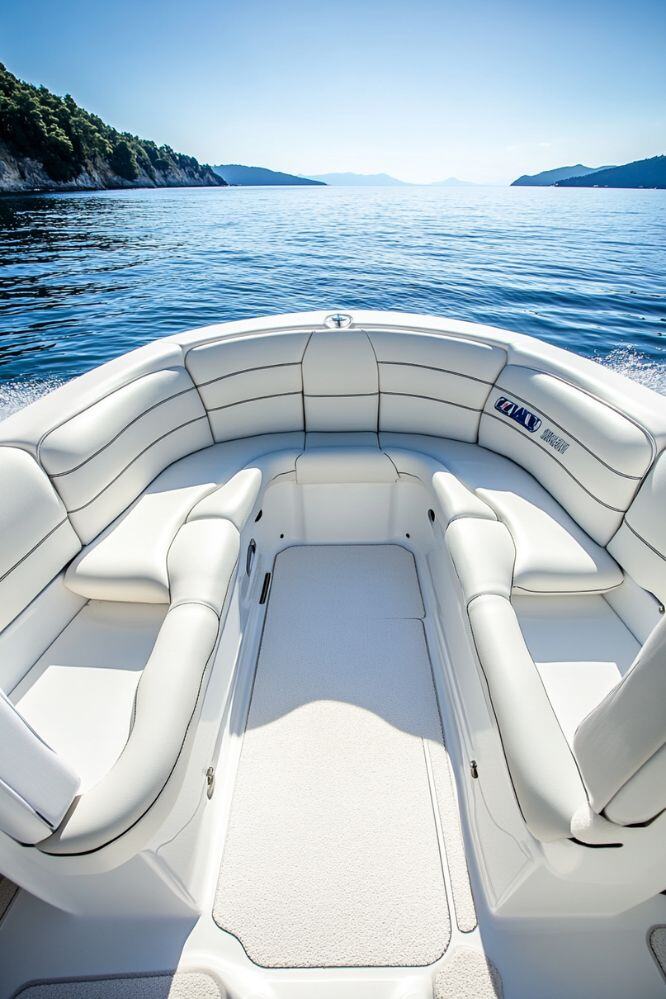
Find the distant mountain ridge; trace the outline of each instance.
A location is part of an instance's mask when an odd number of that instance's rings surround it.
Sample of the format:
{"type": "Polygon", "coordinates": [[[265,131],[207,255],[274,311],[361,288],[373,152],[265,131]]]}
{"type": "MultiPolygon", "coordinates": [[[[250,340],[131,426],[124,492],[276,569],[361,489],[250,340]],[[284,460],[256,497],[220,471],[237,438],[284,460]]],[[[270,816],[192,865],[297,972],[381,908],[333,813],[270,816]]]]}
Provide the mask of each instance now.
{"type": "Polygon", "coordinates": [[[225,186],[225,182],[206,165],[200,164],[195,158],[125,132],[119,132],[97,116],[80,107],[69,94],[61,98],[44,87],[37,87],[19,80],[0,63],[0,192],[10,193],[26,191],[91,190],[109,188],[196,186],[225,186]]]}
{"type": "Polygon", "coordinates": [[[404,182],[385,173],[369,174],[359,174],[351,172],[342,172],[340,173],[331,173],[316,175],[310,175],[310,179],[315,181],[324,183],[330,186],[370,186],[375,187],[380,186],[384,187],[391,186],[409,186],[404,182]]]}
{"type": "Polygon", "coordinates": [[[660,155],[619,166],[605,168],[595,172],[594,175],[578,176],[561,180],[554,186],[563,187],[594,187],[666,189],[666,155],[660,155]]]}
{"type": "Polygon", "coordinates": [[[559,182],[573,177],[586,176],[604,170],[613,168],[604,166],[595,168],[588,167],[581,164],[572,165],[548,170],[532,175],[523,175],[512,182],[511,186],[553,186],[559,182]]]}
{"type": "Polygon", "coordinates": [[[213,171],[228,184],[238,186],[324,186],[324,181],[273,170],[267,168],[237,164],[221,164],[212,167],[213,171]]]}

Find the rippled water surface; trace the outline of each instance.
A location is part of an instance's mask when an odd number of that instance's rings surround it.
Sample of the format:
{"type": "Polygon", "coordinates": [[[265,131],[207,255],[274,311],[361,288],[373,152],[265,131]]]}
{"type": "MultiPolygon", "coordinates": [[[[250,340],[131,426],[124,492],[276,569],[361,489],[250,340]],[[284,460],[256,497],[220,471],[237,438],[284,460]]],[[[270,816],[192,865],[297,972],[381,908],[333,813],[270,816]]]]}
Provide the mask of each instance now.
{"type": "Polygon", "coordinates": [[[12,410],[53,385],[156,337],[212,322],[307,309],[352,307],[407,310],[494,324],[533,335],[597,359],[666,391],[666,192],[505,188],[432,189],[407,187],[383,189],[297,188],[153,190],[0,198],[0,411],[12,410]]]}

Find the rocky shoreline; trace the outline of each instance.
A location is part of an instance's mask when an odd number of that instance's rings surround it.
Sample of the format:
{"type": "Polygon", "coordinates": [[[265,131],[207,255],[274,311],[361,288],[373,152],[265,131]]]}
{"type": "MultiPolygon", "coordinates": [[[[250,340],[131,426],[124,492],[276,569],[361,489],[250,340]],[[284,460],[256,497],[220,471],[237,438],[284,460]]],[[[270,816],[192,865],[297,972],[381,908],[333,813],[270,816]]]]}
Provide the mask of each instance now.
{"type": "Polygon", "coordinates": [[[104,162],[93,163],[71,180],[57,181],[50,177],[41,163],[37,160],[12,154],[5,144],[0,142],[0,194],[43,193],[116,189],[206,186],[227,186],[225,181],[209,167],[197,165],[197,170],[175,166],[167,170],[155,170],[153,178],[140,168],[137,177],[131,180],[119,176],[104,162]]]}

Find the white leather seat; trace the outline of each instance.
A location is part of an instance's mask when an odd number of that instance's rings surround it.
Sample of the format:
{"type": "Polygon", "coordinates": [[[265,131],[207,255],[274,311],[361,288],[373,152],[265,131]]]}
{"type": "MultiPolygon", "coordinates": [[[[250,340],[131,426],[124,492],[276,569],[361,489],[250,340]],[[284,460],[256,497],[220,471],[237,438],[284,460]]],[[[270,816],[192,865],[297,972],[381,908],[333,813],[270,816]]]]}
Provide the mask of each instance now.
{"type": "Polygon", "coordinates": [[[560,505],[530,474],[510,460],[479,446],[441,439],[381,434],[382,445],[390,456],[397,446],[422,450],[442,463],[456,479],[450,483],[451,498],[446,502],[450,520],[460,516],[496,517],[508,527],[515,545],[514,590],[531,593],[571,593],[604,592],[622,583],[623,573],[608,552],[587,535],[560,505]],[[474,495],[475,501],[461,493],[461,483],[474,495]],[[485,513],[478,500],[487,508],[485,513]]]}
{"type": "Polygon", "coordinates": [[[219,516],[230,520],[241,532],[252,511],[258,498],[273,478],[293,471],[303,438],[302,434],[271,435],[215,445],[175,462],[161,473],[130,507],[81,552],[68,569],[66,581],[69,588],[87,599],[166,603],[170,600],[167,569],[167,553],[178,531],[186,521],[219,516]]]}
{"type": "Polygon", "coordinates": [[[51,854],[79,854],[99,849],[122,834],[141,818],[160,794],[180,754],[201,689],[206,667],[215,648],[221,620],[225,613],[239,555],[239,532],[227,519],[203,519],[184,525],[178,533],[169,551],[168,568],[171,604],[137,685],[134,703],[130,710],[129,736],[120,754],[106,774],[76,799],[64,820],[50,836],[39,843],[40,849],[51,854]]]}

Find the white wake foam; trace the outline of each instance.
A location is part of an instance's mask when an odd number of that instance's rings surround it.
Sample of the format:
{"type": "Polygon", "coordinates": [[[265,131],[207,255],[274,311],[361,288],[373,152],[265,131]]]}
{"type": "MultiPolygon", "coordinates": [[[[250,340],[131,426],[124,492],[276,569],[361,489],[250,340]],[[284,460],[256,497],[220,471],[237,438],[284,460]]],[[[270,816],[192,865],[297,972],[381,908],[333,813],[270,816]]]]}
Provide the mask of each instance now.
{"type": "Polygon", "coordinates": [[[0,419],[3,419],[27,406],[42,396],[61,386],[65,380],[55,377],[50,378],[10,382],[0,382],[0,419]]]}
{"type": "Polygon", "coordinates": [[[634,348],[624,347],[615,349],[604,358],[596,358],[600,363],[610,369],[662,394],[666,394],[666,363],[653,359],[648,358],[634,348]]]}

